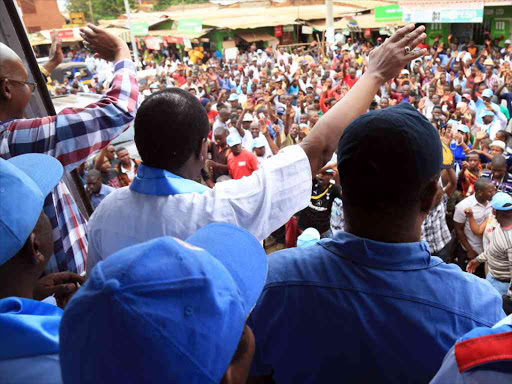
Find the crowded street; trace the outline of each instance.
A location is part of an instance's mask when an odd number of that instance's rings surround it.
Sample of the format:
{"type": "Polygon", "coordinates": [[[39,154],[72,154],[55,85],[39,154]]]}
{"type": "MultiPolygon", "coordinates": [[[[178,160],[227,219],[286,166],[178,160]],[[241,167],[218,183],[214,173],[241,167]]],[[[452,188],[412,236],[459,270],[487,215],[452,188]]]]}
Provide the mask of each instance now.
{"type": "MultiPolygon", "coordinates": [[[[374,7],[352,17],[332,18],[332,1],[326,3],[328,16],[293,30],[293,40],[275,25],[275,35],[261,40],[237,38],[216,42],[213,26],[208,38],[187,39],[124,34],[104,23],[82,23],[72,41],[56,30],[36,44],[32,34],[16,45],[0,39],[0,383],[404,383],[512,383],[512,7],[465,1],[460,13],[438,0],[442,10],[429,12],[410,2],[374,7]],[[52,107],[42,116],[34,115],[33,99],[52,107]],[[387,26],[372,28],[387,13],[387,26]],[[361,29],[363,17],[376,19],[361,29]]],[[[23,26],[26,3],[15,16],[15,1],[8,1],[9,18],[23,26]]],[[[112,26],[126,22],[121,14],[112,26]]]]}

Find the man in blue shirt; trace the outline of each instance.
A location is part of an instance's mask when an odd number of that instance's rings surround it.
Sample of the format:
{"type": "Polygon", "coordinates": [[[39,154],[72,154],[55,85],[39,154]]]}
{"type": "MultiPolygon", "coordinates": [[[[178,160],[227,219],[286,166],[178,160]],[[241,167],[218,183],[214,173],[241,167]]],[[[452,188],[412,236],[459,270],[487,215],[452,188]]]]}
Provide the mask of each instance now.
{"type": "Polygon", "coordinates": [[[101,202],[106,196],[115,190],[113,187],[103,184],[102,183],[101,173],[96,170],[91,170],[87,173],[86,180],[86,187],[89,194],[90,200],[94,210],[101,202]]]}
{"type": "Polygon", "coordinates": [[[427,119],[406,103],[394,107],[373,111],[359,117],[346,128],[339,142],[337,155],[345,220],[345,230],[310,247],[283,250],[269,257],[269,273],[266,285],[248,323],[256,337],[256,351],[251,370],[252,382],[301,383],[345,382],[350,383],[426,383],[434,377],[446,353],[458,338],[476,326],[491,326],[504,317],[500,296],[488,282],[461,271],[458,266],[445,264],[440,258],[431,256],[427,243],[420,241],[422,222],[429,213],[439,189],[438,183],[442,161],[442,151],[439,135],[427,119]]]}
{"type": "Polygon", "coordinates": [[[46,383],[57,384],[62,382],[58,355],[59,349],[59,340],[58,333],[62,310],[55,305],[55,298],[58,303],[64,305],[76,288],[76,284],[65,284],[55,291],[53,303],[37,301],[39,295],[50,288],[49,283],[59,280],[65,283],[85,282],[80,276],[68,273],[48,275],[45,279],[47,287],[41,291],[38,280],[45,268],[53,251],[52,227],[49,219],[43,211],[43,205],[46,197],[58,183],[63,173],[63,168],[59,161],[47,155],[37,154],[25,154],[6,160],[0,159],[0,320],[0,381],[4,384],[46,383]]]}

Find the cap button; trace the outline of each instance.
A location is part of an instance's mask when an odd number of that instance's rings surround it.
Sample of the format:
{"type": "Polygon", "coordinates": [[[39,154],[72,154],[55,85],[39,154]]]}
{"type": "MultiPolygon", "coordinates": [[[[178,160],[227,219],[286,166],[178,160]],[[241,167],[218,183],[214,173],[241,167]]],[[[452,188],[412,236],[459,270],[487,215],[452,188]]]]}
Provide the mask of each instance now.
{"type": "Polygon", "coordinates": [[[190,316],[193,315],[193,311],[194,312],[192,307],[188,306],[184,308],[186,309],[185,310],[184,312],[186,316],[190,316]]]}
{"type": "Polygon", "coordinates": [[[110,293],[116,291],[118,288],[119,290],[120,285],[119,281],[115,279],[111,279],[107,281],[106,281],[104,285],[103,289],[105,292],[110,293]]]}

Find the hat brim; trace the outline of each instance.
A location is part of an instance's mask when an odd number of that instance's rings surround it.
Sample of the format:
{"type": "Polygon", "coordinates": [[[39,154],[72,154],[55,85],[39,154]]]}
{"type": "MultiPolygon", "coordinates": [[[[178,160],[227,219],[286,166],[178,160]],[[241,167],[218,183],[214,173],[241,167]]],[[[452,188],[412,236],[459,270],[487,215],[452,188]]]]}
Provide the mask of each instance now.
{"type": "Polygon", "coordinates": [[[7,161],[19,169],[32,179],[42,192],[42,195],[46,197],[55,187],[61,179],[63,174],[63,166],[58,160],[53,157],[46,155],[34,153],[20,155],[9,159],[7,161]]]}
{"type": "Polygon", "coordinates": [[[267,278],[267,257],[263,248],[256,238],[246,230],[228,223],[215,223],[201,228],[185,241],[189,243],[205,250],[222,263],[231,275],[237,285],[244,300],[245,306],[246,316],[247,318],[256,304],[263,289],[267,278]]]}

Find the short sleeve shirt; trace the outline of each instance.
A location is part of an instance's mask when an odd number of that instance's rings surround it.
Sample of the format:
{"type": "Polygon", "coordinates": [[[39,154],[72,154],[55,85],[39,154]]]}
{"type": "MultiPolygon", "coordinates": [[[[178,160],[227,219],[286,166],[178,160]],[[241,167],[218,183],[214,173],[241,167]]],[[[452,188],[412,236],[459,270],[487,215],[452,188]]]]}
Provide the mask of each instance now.
{"type": "Polygon", "coordinates": [[[230,153],[227,160],[228,164],[229,172],[232,178],[236,180],[246,176],[250,176],[252,173],[258,169],[258,162],[256,156],[252,153],[242,149],[242,151],[237,157],[232,153],[230,153]]]}

